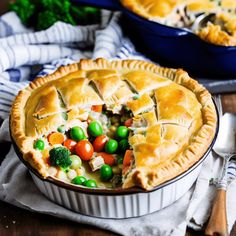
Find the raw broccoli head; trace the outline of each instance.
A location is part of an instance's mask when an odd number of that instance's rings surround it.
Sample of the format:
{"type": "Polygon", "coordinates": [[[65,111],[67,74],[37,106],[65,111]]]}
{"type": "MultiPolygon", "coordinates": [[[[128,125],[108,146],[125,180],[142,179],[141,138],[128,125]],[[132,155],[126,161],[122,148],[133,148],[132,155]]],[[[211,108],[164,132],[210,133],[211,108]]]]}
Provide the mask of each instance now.
{"type": "Polygon", "coordinates": [[[48,10],[41,12],[38,14],[38,19],[37,23],[36,28],[40,30],[46,29],[48,28],[56,22],[58,21],[58,17],[52,12],[48,10]]]}
{"type": "Polygon", "coordinates": [[[10,4],[10,9],[16,12],[24,24],[28,26],[36,28],[36,30],[42,30],[46,29],[58,21],[62,21],[73,25],[80,24],[78,25],[91,24],[99,22],[100,17],[100,10],[90,7],[86,7],[75,4],[71,4],[70,0],[17,0],[10,4]]]}
{"type": "Polygon", "coordinates": [[[28,25],[29,20],[31,17],[35,12],[35,4],[34,4],[29,0],[17,0],[15,1],[9,5],[10,10],[15,11],[20,18],[24,24],[28,25]]]}
{"type": "Polygon", "coordinates": [[[51,149],[49,153],[50,157],[50,161],[51,165],[55,166],[59,166],[61,168],[65,170],[72,164],[72,161],[70,157],[70,152],[67,148],[63,147],[58,147],[51,149]]]}

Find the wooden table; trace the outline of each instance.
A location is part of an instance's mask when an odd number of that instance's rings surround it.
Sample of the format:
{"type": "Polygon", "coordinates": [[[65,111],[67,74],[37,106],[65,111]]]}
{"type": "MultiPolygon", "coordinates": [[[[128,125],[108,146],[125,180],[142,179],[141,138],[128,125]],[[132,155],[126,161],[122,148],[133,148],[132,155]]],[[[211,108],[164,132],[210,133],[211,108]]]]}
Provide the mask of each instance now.
{"type": "MultiPolygon", "coordinates": [[[[0,201],[0,236],[11,235],[11,236],[18,235],[44,235],[51,236],[58,235],[56,236],[64,235],[68,236],[73,235],[90,236],[88,235],[107,236],[116,235],[116,234],[88,225],[81,224],[72,222],[67,220],[59,219],[55,217],[45,215],[37,213],[33,213],[26,210],[20,209],[4,202],[0,201]]],[[[232,94],[222,95],[223,112],[236,112],[236,94],[232,94]]],[[[5,155],[9,149],[9,145],[0,143],[0,148],[1,152],[0,157],[0,163],[5,155]]],[[[0,0],[0,15],[6,11],[9,0],[0,0]]],[[[187,229],[186,236],[198,236],[203,235],[203,232],[196,232],[190,229],[187,229]]],[[[235,236],[236,234],[236,224],[234,227],[230,235],[235,236]]]]}

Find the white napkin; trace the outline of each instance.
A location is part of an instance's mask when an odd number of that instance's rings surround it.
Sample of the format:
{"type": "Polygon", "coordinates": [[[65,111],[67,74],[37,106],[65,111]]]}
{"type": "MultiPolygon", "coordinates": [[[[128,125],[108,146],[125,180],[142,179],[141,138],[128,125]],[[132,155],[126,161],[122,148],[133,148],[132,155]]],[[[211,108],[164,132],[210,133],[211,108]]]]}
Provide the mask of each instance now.
{"type": "MultiPolygon", "coordinates": [[[[0,142],[6,141],[10,141],[8,127],[8,116],[11,102],[18,90],[25,86],[30,78],[31,69],[28,65],[43,63],[51,63],[50,65],[46,65],[41,75],[53,72],[60,65],[70,63],[83,57],[91,57],[95,58],[100,57],[125,59],[124,58],[145,58],[137,52],[130,41],[122,35],[122,31],[118,23],[119,14],[115,14],[107,26],[104,19],[102,25],[84,28],[71,26],[64,23],[57,23],[46,31],[38,33],[33,33],[23,27],[18,27],[17,36],[10,36],[15,32],[14,23],[20,24],[18,19],[14,13],[9,13],[0,19],[0,36],[9,36],[1,39],[0,43],[6,45],[0,49],[2,53],[0,59],[0,86],[0,117],[5,119],[0,129],[0,142]],[[94,52],[84,52],[74,48],[76,43],[82,45],[87,43],[91,44],[94,43],[94,52]],[[65,52],[71,58],[63,60],[58,60],[51,62],[52,58],[56,59],[65,56],[65,52]],[[44,45],[47,42],[57,42],[57,45],[44,45]],[[40,52],[42,56],[33,54],[35,50],[40,52]],[[67,32],[66,36],[61,36],[63,31],[67,32]],[[52,38],[47,39],[49,31],[52,38]],[[55,53],[59,47],[59,54],[55,53]],[[34,37],[39,38],[33,42],[34,37]],[[4,33],[1,32],[4,26],[4,33]],[[86,43],[84,39],[89,39],[86,43]],[[25,56],[19,56],[20,53],[25,56]],[[2,20],[5,24],[1,24],[2,20]],[[57,32],[61,32],[58,36],[57,32]]],[[[10,152],[5,159],[0,167],[0,199],[15,205],[29,210],[48,214],[82,223],[94,225],[106,229],[125,235],[185,235],[186,227],[188,226],[198,230],[202,228],[208,217],[212,199],[214,195],[214,186],[209,186],[210,179],[217,177],[222,164],[220,158],[216,159],[210,155],[205,161],[198,179],[195,185],[180,199],[172,205],[158,212],[142,217],[120,220],[94,218],[78,214],[64,208],[50,201],[41,194],[35,186],[29,174],[23,164],[19,161],[12,147],[10,152]]],[[[236,217],[236,201],[235,197],[236,191],[235,181],[229,186],[227,197],[228,229],[231,229],[236,217]]],[[[105,11],[104,10],[103,19],[111,13],[105,11]]]]}

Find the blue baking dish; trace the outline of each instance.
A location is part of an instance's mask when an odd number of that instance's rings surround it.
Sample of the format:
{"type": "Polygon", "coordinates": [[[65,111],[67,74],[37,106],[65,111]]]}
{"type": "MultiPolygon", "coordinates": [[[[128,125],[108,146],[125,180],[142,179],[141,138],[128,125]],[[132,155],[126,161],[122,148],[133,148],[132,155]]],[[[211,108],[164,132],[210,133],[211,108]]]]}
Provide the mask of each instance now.
{"type": "Polygon", "coordinates": [[[208,43],[202,40],[188,29],[178,28],[168,26],[151,21],[139,16],[125,8],[119,3],[119,0],[72,0],[75,2],[112,10],[118,10],[124,13],[125,20],[124,29],[140,51],[144,53],[149,57],[164,66],[179,68],[183,68],[193,75],[196,76],[212,77],[222,79],[232,78],[232,77],[236,76],[236,47],[221,46],[208,43]]]}

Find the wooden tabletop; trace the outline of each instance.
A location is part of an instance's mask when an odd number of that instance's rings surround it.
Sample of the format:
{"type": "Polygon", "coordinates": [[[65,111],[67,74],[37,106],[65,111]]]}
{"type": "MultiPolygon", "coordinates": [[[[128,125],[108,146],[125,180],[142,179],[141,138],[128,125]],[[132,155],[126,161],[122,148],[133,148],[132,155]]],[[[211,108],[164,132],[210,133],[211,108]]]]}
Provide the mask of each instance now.
{"type": "MultiPolygon", "coordinates": [[[[90,236],[88,235],[107,236],[116,235],[116,234],[88,225],[81,224],[58,218],[50,216],[37,213],[33,213],[29,211],[21,209],[1,201],[0,202],[0,236],[11,235],[11,236],[18,235],[55,235],[59,236],[64,235],[68,236],[73,235],[90,236]]],[[[234,94],[230,94],[222,95],[223,112],[236,112],[236,93],[234,94]]],[[[1,152],[0,157],[0,163],[2,162],[3,158],[9,149],[10,145],[5,143],[0,143],[0,148],[1,152]]],[[[0,0],[0,15],[7,11],[7,7],[9,0],[0,0]]],[[[203,232],[196,232],[190,229],[187,229],[186,236],[198,236],[203,235],[203,232]]],[[[230,235],[232,236],[236,236],[236,224],[234,227],[230,235]]]]}

